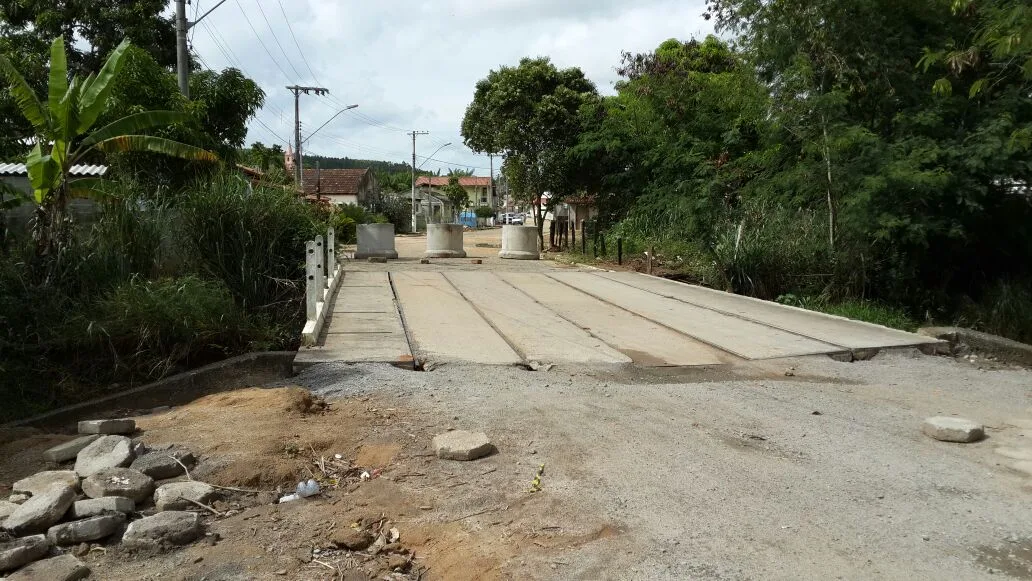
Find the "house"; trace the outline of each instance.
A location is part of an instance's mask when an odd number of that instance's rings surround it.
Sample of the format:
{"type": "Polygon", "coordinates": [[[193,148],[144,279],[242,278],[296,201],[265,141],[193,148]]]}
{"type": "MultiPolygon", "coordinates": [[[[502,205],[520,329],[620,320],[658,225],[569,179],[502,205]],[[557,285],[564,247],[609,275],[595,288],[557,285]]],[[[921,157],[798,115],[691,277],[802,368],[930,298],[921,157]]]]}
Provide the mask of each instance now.
{"type": "Polygon", "coordinates": [[[379,195],[379,186],[374,173],[367,169],[308,169],[303,173],[304,195],[310,198],[328,198],[331,203],[339,205],[352,204],[356,205],[369,201],[379,195]]]}
{"type": "MultiPolygon", "coordinates": [[[[469,199],[469,205],[473,207],[482,206],[497,207],[498,203],[496,196],[491,194],[491,177],[464,176],[458,178],[459,184],[466,192],[469,199]]],[[[429,188],[436,196],[443,196],[442,189],[449,184],[450,176],[419,176],[416,181],[416,189],[429,188]]]]}
{"type": "MultiPolygon", "coordinates": [[[[18,205],[6,211],[5,216],[8,226],[12,231],[27,230],[36,205],[32,197],[32,189],[25,164],[19,163],[0,163],[0,181],[25,195],[25,202],[18,205]]],[[[94,222],[100,216],[100,207],[94,200],[85,198],[75,198],[69,201],[67,209],[72,218],[77,222],[87,224],[94,222]]],[[[108,167],[103,165],[76,165],[71,167],[69,174],[73,177],[102,177],[108,172],[108,167]]],[[[0,202],[9,199],[9,195],[5,195],[0,189],[0,202]]]]}

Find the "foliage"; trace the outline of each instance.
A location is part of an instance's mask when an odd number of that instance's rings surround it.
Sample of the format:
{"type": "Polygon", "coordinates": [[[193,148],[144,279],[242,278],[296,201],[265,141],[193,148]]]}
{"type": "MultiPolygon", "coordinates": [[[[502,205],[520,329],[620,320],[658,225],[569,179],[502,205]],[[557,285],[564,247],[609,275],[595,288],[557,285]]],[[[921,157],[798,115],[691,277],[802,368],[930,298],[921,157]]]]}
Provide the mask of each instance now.
{"type": "Polygon", "coordinates": [[[487,219],[495,217],[495,211],[491,206],[482,205],[478,206],[474,209],[475,216],[479,219],[487,219]]]}
{"type": "Polygon", "coordinates": [[[68,324],[66,331],[78,337],[77,348],[95,352],[110,350],[119,372],[144,377],[161,377],[172,371],[222,358],[246,348],[256,331],[222,282],[204,280],[192,274],[181,278],[152,280],[133,279],[117,287],[100,299],[88,314],[82,313],[68,324]]]}
{"type": "Polygon", "coordinates": [[[317,155],[305,152],[304,163],[305,168],[315,168],[318,162],[320,169],[369,169],[380,177],[382,173],[390,174],[409,175],[411,171],[411,164],[377,160],[354,159],[346,157],[341,158],[317,155]]]}
{"type": "Polygon", "coordinates": [[[11,418],[105,393],[110,382],[140,383],[251,349],[289,349],[297,346],[303,318],[303,262],[300,250],[303,241],[325,231],[325,225],[312,207],[280,188],[257,188],[249,195],[246,182],[232,172],[199,181],[182,192],[175,205],[159,204],[148,190],[136,182],[107,182],[100,218],[93,226],[73,226],[66,247],[47,273],[37,268],[32,242],[14,238],[7,253],[0,253],[0,400],[0,416],[11,418]]]}
{"type": "Polygon", "coordinates": [[[453,212],[453,217],[457,222],[457,217],[466,206],[470,204],[469,196],[466,190],[459,182],[459,176],[455,175],[451,175],[448,180],[448,184],[441,189],[452,208],[453,212]]]}
{"type": "Polygon", "coordinates": [[[300,324],[303,314],[302,288],[299,282],[303,280],[303,264],[299,257],[300,248],[318,233],[315,216],[310,206],[290,192],[274,187],[249,188],[245,180],[233,174],[227,173],[195,183],[184,192],[177,206],[181,231],[181,242],[187,250],[190,263],[195,265],[200,274],[224,283],[238,303],[250,314],[266,316],[285,323],[285,329],[300,324]]]}
{"type": "Polygon", "coordinates": [[[84,79],[76,75],[69,82],[63,37],[59,37],[52,43],[48,100],[43,104],[7,57],[0,55],[0,67],[9,84],[23,116],[31,123],[37,140],[26,160],[27,171],[36,202],[40,205],[45,221],[35,234],[40,241],[41,255],[60,251],[61,231],[65,224],[64,210],[70,196],[100,192],[94,177],[71,179],[71,168],[94,152],[105,153],[135,151],[147,151],[186,159],[215,161],[215,156],[207,151],[168,139],[137,134],[142,130],[188,120],[187,115],[168,111],[151,111],[135,113],[118,119],[87,135],[107,105],[113,81],[119,74],[128,42],[124,42],[115,49],[95,77],[92,73],[84,79]]]}
{"type": "MultiPolygon", "coordinates": [[[[579,68],[558,69],[546,58],[523,58],[517,67],[504,66],[492,71],[477,84],[473,99],[464,116],[461,133],[467,146],[475,152],[506,154],[502,170],[516,199],[528,202],[542,199],[544,192],[550,192],[553,204],[575,188],[576,176],[567,150],[575,144],[580,132],[580,108],[597,97],[596,89],[579,68]]],[[[535,204],[535,221],[543,244],[543,212],[540,204],[535,204]]]]}

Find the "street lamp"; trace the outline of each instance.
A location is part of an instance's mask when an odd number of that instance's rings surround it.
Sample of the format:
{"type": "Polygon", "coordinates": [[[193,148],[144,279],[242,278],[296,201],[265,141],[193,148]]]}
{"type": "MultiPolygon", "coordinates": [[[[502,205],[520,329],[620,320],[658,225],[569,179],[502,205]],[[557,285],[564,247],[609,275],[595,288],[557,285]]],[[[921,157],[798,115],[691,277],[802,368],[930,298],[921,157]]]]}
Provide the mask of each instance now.
{"type": "Polygon", "coordinates": [[[325,122],[318,128],[314,131],[306,138],[302,140],[302,144],[307,143],[307,141],[313,137],[317,132],[323,128],[339,115],[345,111],[356,108],[360,105],[354,104],[348,106],[334,114],[332,117],[325,122]]]}
{"type": "MultiPolygon", "coordinates": [[[[412,210],[411,221],[413,234],[417,233],[418,229],[417,213],[415,193],[416,171],[419,169],[437,153],[446,147],[447,147],[453,144],[449,142],[442,145],[429,156],[425,158],[423,163],[419,164],[419,166],[413,166],[412,177],[412,186],[411,190],[412,194],[412,210]]],[[[415,160],[415,155],[413,152],[413,163],[415,160]]],[[[415,138],[413,138],[413,144],[415,144],[415,138]]],[[[431,205],[431,214],[432,212],[432,203],[431,205]]]]}

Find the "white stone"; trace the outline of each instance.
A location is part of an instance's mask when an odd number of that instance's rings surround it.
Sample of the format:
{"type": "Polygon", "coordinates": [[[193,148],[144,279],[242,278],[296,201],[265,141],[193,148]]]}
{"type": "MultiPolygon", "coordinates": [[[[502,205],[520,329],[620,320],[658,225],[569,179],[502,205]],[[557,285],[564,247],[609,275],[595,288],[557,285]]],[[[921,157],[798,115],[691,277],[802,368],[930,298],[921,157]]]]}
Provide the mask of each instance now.
{"type": "Polygon", "coordinates": [[[538,260],[540,257],[538,232],[536,226],[504,225],[502,229],[502,247],[498,257],[505,259],[532,260],[538,260]]]}
{"type": "Polygon", "coordinates": [[[3,523],[4,528],[19,536],[29,534],[45,532],[50,526],[59,521],[72,505],[76,497],[76,493],[73,487],[56,485],[48,490],[32,497],[14,511],[3,523]]]}
{"type": "Polygon", "coordinates": [[[122,513],[109,513],[80,520],[54,525],[48,529],[47,538],[52,544],[63,546],[73,545],[105,538],[115,533],[126,520],[126,515],[122,513]]]}
{"type": "Polygon", "coordinates": [[[131,498],[116,496],[107,496],[98,498],[89,498],[82,500],[76,501],[73,505],[70,512],[70,516],[76,519],[80,519],[112,512],[129,513],[135,511],[135,503],[131,498]]]}
{"type": "Polygon", "coordinates": [[[962,418],[939,416],[926,419],[921,427],[923,433],[937,440],[949,442],[967,443],[977,441],[984,437],[984,429],[982,424],[962,418]]]}
{"type": "Polygon", "coordinates": [[[12,492],[33,495],[41,494],[56,484],[68,486],[78,490],[79,484],[79,478],[75,471],[46,471],[40,472],[16,482],[12,485],[12,492]]]}
{"type": "Polygon", "coordinates": [[[49,550],[50,544],[44,535],[40,534],[15,539],[8,542],[0,543],[0,573],[16,569],[45,556],[49,550]]]}
{"type": "Polygon", "coordinates": [[[456,430],[437,435],[433,439],[433,443],[437,456],[442,459],[466,461],[476,459],[490,454],[494,448],[486,434],[479,432],[472,432],[456,430]]]}
{"type": "Polygon", "coordinates": [[[94,434],[79,437],[63,443],[44,451],[43,455],[44,459],[50,462],[59,463],[74,459],[81,450],[100,437],[100,435],[94,434]]]}
{"type": "Polygon", "coordinates": [[[90,576],[90,569],[76,557],[70,554],[65,554],[60,556],[36,562],[24,567],[8,577],[6,581],[76,581],[90,576]]]}
{"type": "Polygon", "coordinates": [[[78,432],[81,434],[130,434],[136,430],[135,421],[127,418],[121,419],[86,420],[78,422],[78,432]]]}
{"type": "Polygon", "coordinates": [[[466,258],[466,253],[463,247],[463,226],[459,224],[427,224],[427,249],[423,257],[430,258],[466,258]]]}
{"type": "Polygon", "coordinates": [[[183,511],[164,511],[153,516],[144,518],[131,523],[122,538],[122,544],[129,548],[156,549],[173,545],[183,545],[191,542],[201,536],[203,532],[200,516],[196,513],[183,511]]]}
{"type": "Polygon", "coordinates": [[[137,457],[130,466],[133,469],[138,470],[157,480],[173,478],[185,474],[183,466],[192,467],[195,463],[195,458],[192,452],[183,449],[150,452],[137,457]]]}
{"type": "Polygon", "coordinates": [[[7,501],[14,504],[22,504],[27,501],[30,497],[30,495],[21,493],[14,493],[8,496],[7,501]]]}
{"type": "Polygon", "coordinates": [[[154,482],[152,478],[136,470],[128,468],[110,468],[98,472],[88,477],[82,481],[82,490],[89,498],[98,498],[110,496],[119,496],[128,498],[138,503],[149,497],[154,489],[154,482]]]}
{"type": "Polygon", "coordinates": [[[389,259],[397,259],[398,255],[395,245],[395,229],[393,224],[357,224],[357,246],[354,258],[359,260],[374,257],[381,257],[389,259]]]}
{"type": "Polygon", "coordinates": [[[78,453],[75,465],[75,471],[79,476],[85,478],[103,469],[128,466],[134,458],[132,450],[132,442],[128,437],[117,435],[107,435],[99,438],[87,446],[78,453]]]}
{"type": "Polygon", "coordinates": [[[167,511],[184,510],[197,508],[195,502],[206,504],[216,495],[216,490],[206,483],[193,481],[167,483],[157,488],[154,494],[154,504],[158,511],[167,511]]]}
{"type": "Polygon", "coordinates": [[[8,501],[0,500],[0,522],[11,514],[17,509],[19,505],[8,501]]]}

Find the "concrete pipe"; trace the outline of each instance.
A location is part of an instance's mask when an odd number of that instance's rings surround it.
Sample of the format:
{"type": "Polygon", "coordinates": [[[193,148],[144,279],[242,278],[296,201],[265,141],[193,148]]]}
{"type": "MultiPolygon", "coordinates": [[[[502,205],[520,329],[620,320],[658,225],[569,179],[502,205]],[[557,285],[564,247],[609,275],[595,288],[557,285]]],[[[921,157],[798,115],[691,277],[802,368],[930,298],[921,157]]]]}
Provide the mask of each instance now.
{"type": "Polygon", "coordinates": [[[502,247],[498,257],[505,259],[530,260],[538,260],[540,256],[537,226],[504,225],[502,229],[502,247]]]}
{"type": "Polygon", "coordinates": [[[463,258],[467,256],[463,248],[463,226],[459,224],[427,224],[427,250],[423,256],[427,258],[463,258]]]}
{"type": "Polygon", "coordinates": [[[357,249],[354,256],[357,259],[364,259],[372,257],[382,257],[390,259],[398,259],[398,254],[395,248],[395,235],[394,224],[363,224],[357,225],[357,249]]]}

